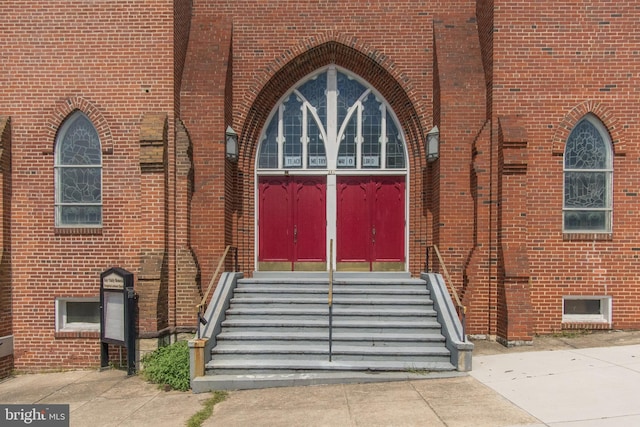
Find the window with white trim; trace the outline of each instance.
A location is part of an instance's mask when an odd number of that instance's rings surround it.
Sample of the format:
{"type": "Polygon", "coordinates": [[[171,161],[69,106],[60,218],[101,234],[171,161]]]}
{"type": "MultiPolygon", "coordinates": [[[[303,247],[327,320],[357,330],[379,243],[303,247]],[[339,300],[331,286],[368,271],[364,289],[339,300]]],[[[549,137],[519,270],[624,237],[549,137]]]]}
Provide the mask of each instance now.
{"type": "Polygon", "coordinates": [[[568,233],[609,233],[612,229],[612,177],[613,173],[612,152],[612,144],[608,133],[600,121],[594,116],[590,114],[580,120],[570,134],[565,146],[564,161],[563,232],[568,233]]]}
{"type": "Polygon", "coordinates": [[[100,227],[102,223],[102,159],[101,146],[98,134],[94,126],[85,114],[77,110],[64,122],[58,133],[55,149],[55,223],[57,227],[100,227]]]}
{"type": "Polygon", "coordinates": [[[56,323],[56,332],[62,332],[100,331],[100,305],[99,298],[57,298],[55,301],[56,323]]]}
{"type": "Polygon", "coordinates": [[[562,319],[563,323],[611,323],[612,319],[612,298],[609,296],[565,296],[563,299],[563,315],[562,319]]]}

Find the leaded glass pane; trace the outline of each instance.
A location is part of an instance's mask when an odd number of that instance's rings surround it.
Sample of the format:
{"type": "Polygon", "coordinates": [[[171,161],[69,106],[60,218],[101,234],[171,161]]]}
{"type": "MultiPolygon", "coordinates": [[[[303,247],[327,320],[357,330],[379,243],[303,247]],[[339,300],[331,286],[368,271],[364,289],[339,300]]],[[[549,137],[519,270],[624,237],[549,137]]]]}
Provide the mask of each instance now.
{"type": "Polygon", "coordinates": [[[302,102],[296,95],[291,95],[284,104],[283,124],[284,140],[283,152],[284,150],[283,165],[286,168],[302,168],[302,102]]]}
{"type": "Polygon", "coordinates": [[[363,102],[362,123],[362,168],[381,168],[380,159],[380,141],[382,134],[382,123],[381,116],[382,104],[370,93],[363,102]]]}
{"type": "Polygon", "coordinates": [[[327,168],[327,162],[324,141],[318,125],[313,117],[309,113],[307,120],[307,135],[308,139],[307,156],[308,154],[307,163],[309,168],[327,168]]]}
{"type": "Polygon", "coordinates": [[[386,168],[405,168],[405,163],[404,146],[402,136],[398,130],[391,116],[387,112],[386,121],[386,134],[387,138],[386,157],[386,168]]]}
{"type": "Polygon", "coordinates": [[[65,225],[75,225],[79,226],[84,225],[101,225],[102,219],[101,215],[102,211],[101,206],[79,206],[69,205],[69,206],[60,206],[61,214],[61,222],[65,225]]]}
{"type": "Polygon", "coordinates": [[[607,185],[606,172],[565,172],[565,208],[603,208],[607,206],[607,185]]]}
{"type": "Polygon", "coordinates": [[[341,138],[338,154],[337,165],[338,168],[356,168],[356,157],[357,119],[357,112],[354,112],[346,126],[341,138]]]}
{"type": "Polygon", "coordinates": [[[338,126],[341,125],[347,116],[349,110],[358,100],[362,96],[367,89],[357,81],[349,77],[343,73],[337,72],[337,86],[338,90],[337,107],[338,126]]]}
{"type": "Polygon", "coordinates": [[[265,134],[260,145],[259,162],[258,168],[278,168],[278,146],[277,142],[278,130],[278,124],[279,118],[277,113],[276,113],[269,124],[265,134]]]}
{"type": "Polygon", "coordinates": [[[326,100],[327,78],[327,74],[325,72],[304,83],[299,89],[300,92],[314,109],[319,118],[321,124],[326,123],[326,100]]]}
{"type": "Polygon", "coordinates": [[[100,203],[101,199],[101,168],[64,167],[60,169],[61,203],[100,203]]]}
{"type": "Polygon", "coordinates": [[[95,129],[89,120],[83,115],[78,115],[69,126],[61,142],[59,149],[59,163],[67,165],[101,165],[101,152],[99,138],[95,129]]]}
{"type": "Polygon", "coordinates": [[[601,135],[594,125],[587,120],[583,120],[572,131],[566,144],[565,153],[565,168],[570,169],[603,169],[607,168],[608,151],[604,141],[601,135]]]}

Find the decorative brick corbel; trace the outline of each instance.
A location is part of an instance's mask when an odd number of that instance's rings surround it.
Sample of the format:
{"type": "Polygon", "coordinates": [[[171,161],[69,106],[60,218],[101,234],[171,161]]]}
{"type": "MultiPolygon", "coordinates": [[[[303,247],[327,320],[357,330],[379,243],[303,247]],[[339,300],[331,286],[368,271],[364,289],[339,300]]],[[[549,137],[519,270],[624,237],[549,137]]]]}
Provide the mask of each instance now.
{"type": "Polygon", "coordinates": [[[165,168],[165,153],[167,145],[167,133],[168,129],[167,116],[165,113],[147,113],[144,116],[140,125],[140,165],[142,173],[157,172],[163,172],[165,168]]]}

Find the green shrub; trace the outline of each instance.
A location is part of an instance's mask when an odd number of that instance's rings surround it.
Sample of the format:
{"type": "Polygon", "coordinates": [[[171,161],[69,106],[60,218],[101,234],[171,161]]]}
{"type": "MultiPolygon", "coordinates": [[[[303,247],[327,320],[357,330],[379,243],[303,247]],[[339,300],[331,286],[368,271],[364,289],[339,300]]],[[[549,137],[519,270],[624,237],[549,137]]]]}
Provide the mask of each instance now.
{"type": "Polygon", "coordinates": [[[158,349],[146,355],[142,359],[143,368],[142,374],[145,379],[151,382],[166,386],[176,390],[185,391],[189,390],[190,382],[189,349],[186,341],[179,341],[175,343],[158,349]]]}

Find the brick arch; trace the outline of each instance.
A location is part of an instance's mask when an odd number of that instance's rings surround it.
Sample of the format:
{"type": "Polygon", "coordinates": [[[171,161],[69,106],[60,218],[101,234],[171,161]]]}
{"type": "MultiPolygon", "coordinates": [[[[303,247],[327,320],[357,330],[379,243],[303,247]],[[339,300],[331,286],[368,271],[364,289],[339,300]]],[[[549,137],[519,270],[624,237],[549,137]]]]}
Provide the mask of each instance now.
{"type": "Polygon", "coordinates": [[[556,130],[552,140],[553,154],[558,155],[564,155],[565,144],[572,130],[585,115],[590,113],[596,116],[603,124],[609,133],[612,142],[614,155],[625,156],[626,144],[620,126],[617,119],[610,109],[603,104],[597,101],[590,100],[582,102],[576,106],[565,116],[556,130]]]}
{"type": "Polygon", "coordinates": [[[416,99],[411,80],[385,55],[367,46],[357,39],[344,36],[332,37],[327,35],[309,39],[284,53],[265,68],[263,73],[258,75],[245,93],[242,105],[248,106],[248,110],[240,115],[245,117],[239,139],[240,161],[238,167],[242,200],[239,205],[237,239],[244,249],[243,271],[250,271],[253,265],[254,241],[253,231],[254,217],[254,168],[260,136],[267,119],[280,98],[305,77],[326,66],[334,64],[360,77],[379,92],[394,112],[404,133],[411,182],[408,196],[413,202],[409,206],[410,228],[408,263],[410,272],[417,273],[423,260],[424,246],[428,229],[423,204],[426,200],[423,193],[424,172],[426,165],[424,139],[431,124],[431,106],[416,99]]]}
{"type": "Polygon", "coordinates": [[[62,123],[75,111],[81,111],[90,119],[96,130],[100,139],[102,154],[111,154],[113,151],[113,138],[110,129],[106,120],[97,107],[84,98],[77,96],[78,97],[69,98],[64,101],[57,104],[53,112],[48,119],[46,125],[46,140],[51,143],[51,150],[47,150],[46,154],[53,154],[55,151],[55,144],[57,139],[57,135],[62,123]]]}
{"type": "Polygon", "coordinates": [[[424,163],[424,141],[425,131],[414,103],[410,97],[411,87],[409,79],[401,73],[387,56],[367,46],[356,38],[340,36],[330,40],[327,35],[310,39],[291,49],[286,50],[282,55],[267,66],[264,73],[256,77],[255,81],[247,92],[247,96],[258,93],[254,100],[245,99],[245,105],[251,105],[242,129],[239,143],[243,161],[248,170],[252,169],[252,165],[261,133],[269,114],[280,98],[306,76],[327,65],[335,64],[362,78],[382,95],[395,113],[404,132],[410,163],[415,159],[424,163]]]}

